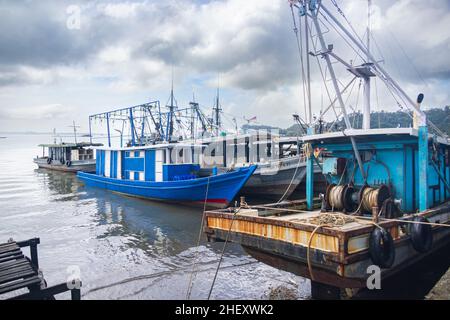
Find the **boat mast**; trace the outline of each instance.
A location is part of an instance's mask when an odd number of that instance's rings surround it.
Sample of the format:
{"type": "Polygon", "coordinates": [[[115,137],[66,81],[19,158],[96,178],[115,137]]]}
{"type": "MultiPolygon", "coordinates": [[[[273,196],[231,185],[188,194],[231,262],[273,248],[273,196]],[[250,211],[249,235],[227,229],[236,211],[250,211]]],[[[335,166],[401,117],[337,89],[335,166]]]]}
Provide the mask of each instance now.
{"type": "Polygon", "coordinates": [[[308,16],[306,13],[304,17],[305,23],[305,45],[306,67],[307,78],[306,85],[307,94],[308,108],[308,113],[309,114],[305,115],[307,124],[312,127],[312,122],[311,91],[311,86],[310,75],[311,73],[310,68],[309,47],[309,33],[308,16]]]}
{"type": "Polygon", "coordinates": [[[220,124],[220,114],[221,110],[220,106],[219,87],[219,75],[218,77],[217,94],[216,96],[215,107],[213,107],[214,115],[214,119],[215,131],[217,137],[219,134],[221,122],[220,124]]]}
{"type": "MultiPolygon", "coordinates": [[[[363,77],[364,83],[364,95],[363,116],[363,120],[362,129],[366,130],[370,129],[370,114],[371,110],[370,101],[370,76],[363,77]]],[[[367,51],[366,66],[370,69],[370,34],[371,30],[370,26],[371,6],[371,0],[368,0],[368,10],[367,15],[368,20],[366,34],[367,32],[367,41],[366,45],[367,47],[367,51]]]]}
{"type": "Polygon", "coordinates": [[[172,69],[172,73],[171,90],[170,103],[169,108],[168,127],[168,137],[165,139],[169,142],[171,142],[173,133],[173,114],[175,106],[174,105],[174,93],[173,86],[174,88],[173,71],[173,67],[172,69]]]}
{"type": "MultiPolygon", "coordinates": [[[[332,63],[331,64],[330,54],[333,48],[333,45],[326,46],[322,31],[317,17],[319,10],[324,9],[320,1],[319,4],[312,5],[310,2],[310,9],[311,15],[319,40],[321,47],[321,56],[325,59],[333,85],[338,101],[344,117],[344,121],[347,129],[352,129],[352,127],[346,111],[345,105],[338,83],[332,63]]],[[[351,142],[360,171],[363,178],[365,181],[365,173],[362,162],[354,137],[350,136],[351,142]]]]}
{"type": "Polygon", "coordinates": [[[79,128],[79,126],[76,126],[75,121],[73,121],[73,125],[68,127],[74,128],[73,129],[74,133],[74,136],[75,144],[77,144],[77,128],[79,128]]]}
{"type": "Polygon", "coordinates": [[[320,8],[335,24],[362,53],[367,55],[375,69],[378,76],[388,87],[394,89],[394,91],[397,91],[397,94],[405,99],[414,110],[416,110],[422,119],[426,119],[425,113],[417,107],[416,103],[401,87],[389,74],[375,59],[370,52],[368,52],[363,44],[352,36],[349,31],[345,28],[322,3],[320,8]]]}
{"type": "Polygon", "coordinates": [[[220,114],[221,108],[220,110],[219,95],[219,88],[217,88],[216,104],[214,108],[215,120],[215,127],[216,136],[218,136],[221,123],[220,122],[220,114]]]}

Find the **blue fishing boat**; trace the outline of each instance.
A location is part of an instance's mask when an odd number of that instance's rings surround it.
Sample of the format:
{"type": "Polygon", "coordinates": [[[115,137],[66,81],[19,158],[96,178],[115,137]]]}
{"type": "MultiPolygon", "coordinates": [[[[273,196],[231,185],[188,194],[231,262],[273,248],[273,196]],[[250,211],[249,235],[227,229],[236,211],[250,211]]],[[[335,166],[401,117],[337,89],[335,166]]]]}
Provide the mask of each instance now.
{"type": "Polygon", "coordinates": [[[188,158],[193,160],[194,156],[179,158],[173,155],[187,154],[194,146],[178,144],[158,144],[160,145],[97,150],[96,157],[97,161],[95,174],[79,172],[78,177],[88,186],[98,187],[132,196],[154,200],[173,202],[179,202],[185,204],[204,204],[208,207],[224,208],[230,204],[255,170],[257,166],[251,166],[234,170],[221,170],[217,168],[204,169],[196,162],[191,160],[187,164],[184,160],[188,158]]]}

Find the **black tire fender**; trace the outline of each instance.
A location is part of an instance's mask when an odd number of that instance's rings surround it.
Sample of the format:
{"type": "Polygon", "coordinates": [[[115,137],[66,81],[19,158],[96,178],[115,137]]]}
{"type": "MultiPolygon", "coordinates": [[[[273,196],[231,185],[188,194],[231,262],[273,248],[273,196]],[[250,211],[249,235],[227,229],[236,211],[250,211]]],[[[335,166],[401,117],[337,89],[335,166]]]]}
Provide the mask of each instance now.
{"type": "Polygon", "coordinates": [[[369,252],[372,262],[377,265],[381,268],[390,268],[393,264],[395,260],[395,247],[393,239],[390,233],[386,229],[382,228],[376,227],[370,235],[369,240],[369,252]]]}
{"type": "Polygon", "coordinates": [[[69,167],[71,166],[71,161],[69,160],[66,161],[66,166],[69,167]]]}
{"type": "MultiPolygon", "coordinates": [[[[412,244],[415,250],[421,253],[428,252],[432,248],[433,240],[432,230],[431,225],[418,223],[413,223],[410,230],[410,233],[412,244]]],[[[413,221],[420,222],[430,222],[426,218],[422,217],[416,217],[413,221]]]]}
{"type": "Polygon", "coordinates": [[[52,158],[47,158],[47,164],[51,164],[52,160],[52,158]]]}

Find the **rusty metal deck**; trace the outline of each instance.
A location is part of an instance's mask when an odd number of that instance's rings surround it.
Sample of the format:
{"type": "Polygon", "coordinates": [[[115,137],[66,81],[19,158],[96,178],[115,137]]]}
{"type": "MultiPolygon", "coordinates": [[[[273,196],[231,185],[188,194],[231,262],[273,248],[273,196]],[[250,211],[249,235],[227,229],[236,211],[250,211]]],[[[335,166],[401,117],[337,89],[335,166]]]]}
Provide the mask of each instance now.
{"type": "MultiPolygon", "coordinates": [[[[223,241],[227,239],[231,242],[239,243],[256,258],[269,264],[288,265],[297,264],[298,274],[309,277],[309,272],[305,268],[307,252],[310,251],[310,262],[318,273],[326,273],[321,281],[335,285],[344,286],[350,285],[358,288],[367,276],[366,269],[371,263],[368,251],[369,247],[369,236],[375,226],[369,219],[361,217],[354,217],[356,222],[347,223],[341,226],[318,226],[313,220],[321,215],[320,210],[310,211],[304,211],[304,201],[294,201],[278,204],[274,204],[237,209],[233,208],[205,211],[205,222],[204,230],[210,240],[215,241],[223,241]]],[[[376,223],[390,232],[398,252],[397,258],[394,266],[399,266],[416,254],[410,245],[409,236],[406,231],[405,224],[397,221],[380,221],[376,223]]],[[[428,211],[424,214],[432,221],[448,222],[450,218],[450,203],[428,211]]],[[[433,227],[435,235],[437,241],[449,239],[449,228],[433,227]]]]}

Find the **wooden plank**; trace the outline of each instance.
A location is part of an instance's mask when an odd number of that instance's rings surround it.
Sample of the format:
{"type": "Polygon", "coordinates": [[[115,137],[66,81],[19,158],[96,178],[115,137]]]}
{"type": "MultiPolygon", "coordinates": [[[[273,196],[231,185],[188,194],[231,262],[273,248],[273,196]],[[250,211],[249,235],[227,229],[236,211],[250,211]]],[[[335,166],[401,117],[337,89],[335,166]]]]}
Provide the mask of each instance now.
{"type": "Polygon", "coordinates": [[[8,283],[11,282],[22,279],[26,279],[30,277],[31,276],[36,276],[36,272],[33,270],[31,270],[27,269],[29,270],[18,271],[5,275],[0,276],[0,286],[8,283]]]}
{"type": "Polygon", "coordinates": [[[21,253],[21,250],[20,249],[17,249],[9,251],[2,253],[0,253],[0,258],[6,257],[19,253],[21,253]]]}
{"type": "Polygon", "coordinates": [[[16,242],[5,242],[7,243],[2,243],[0,244],[0,248],[7,246],[16,244],[16,242]]]}
{"type": "Polygon", "coordinates": [[[21,252],[15,255],[7,256],[9,257],[0,258],[0,263],[2,263],[8,261],[17,260],[23,258],[24,258],[23,252],[22,254],[21,252]]]}
{"type": "Polygon", "coordinates": [[[8,269],[13,268],[24,265],[30,265],[29,261],[26,259],[20,259],[18,260],[13,260],[1,263],[0,264],[0,272],[8,269]]]}
{"type": "Polygon", "coordinates": [[[31,292],[11,298],[11,300],[23,300],[42,299],[51,298],[56,295],[64,292],[71,291],[72,300],[80,300],[81,296],[80,289],[75,289],[69,290],[66,283],[62,283],[60,284],[37,291],[31,292]]]}
{"type": "Polygon", "coordinates": [[[31,286],[40,284],[41,280],[38,276],[34,276],[25,280],[11,283],[7,285],[0,285],[0,294],[17,290],[23,288],[31,286]]]}
{"type": "MultiPolygon", "coordinates": [[[[27,271],[27,272],[31,272],[37,275],[37,273],[31,266],[27,265],[17,267],[8,269],[1,272],[0,273],[0,279],[1,279],[6,276],[8,276],[15,273],[19,273],[27,271]]],[[[2,282],[4,281],[0,281],[0,283],[2,282]]]]}
{"type": "Polygon", "coordinates": [[[0,253],[4,253],[5,252],[14,250],[19,249],[19,246],[16,244],[7,244],[9,245],[1,246],[0,249],[0,253]]]}

